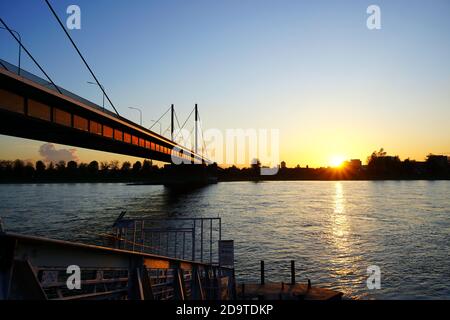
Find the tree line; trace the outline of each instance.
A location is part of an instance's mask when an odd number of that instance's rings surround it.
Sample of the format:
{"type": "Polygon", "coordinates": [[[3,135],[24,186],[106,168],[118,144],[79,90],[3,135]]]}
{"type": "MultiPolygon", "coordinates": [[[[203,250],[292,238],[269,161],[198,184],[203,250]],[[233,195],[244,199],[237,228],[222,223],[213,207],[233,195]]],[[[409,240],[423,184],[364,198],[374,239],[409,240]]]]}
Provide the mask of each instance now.
{"type": "Polygon", "coordinates": [[[121,164],[116,160],[105,162],[93,161],[89,163],[78,163],[75,161],[60,161],[56,163],[51,162],[47,165],[42,161],[38,161],[34,164],[30,162],[25,162],[21,160],[9,161],[3,159],[0,163],[0,181],[4,182],[25,181],[49,182],[56,181],[126,181],[141,180],[152,177],[162,169],[157,166],[152,164],[151,160],[137,161],[133,163],[126,161],[121,164]]]}
{"type": "Polygon", "coordinates": [[[219,180],[227,181],[246,180],[350,180],[417,180],[421,179],[428,180],[450,180],[450,164],[448,156],[429,154],[424,162],[408,159],[401,161],[398,156],[389,156],[382,148],[378,151],[374,151],[366,160],[366,165],[357,165],[350,161],[344,162],[343,165],[337,168],[318,168],[300,167],[298,164],[295,168],[280,167],[277,174],[272,176],[259,176],[261,166],[257,160],[251,168],[238,168],[234,166],[225,169],[219,172],[219,180]]]}
{"type": "MultiPolygon", "coordinates": [[[[280,167],[276,175],[268,176],[260,176],[261,164],[257,160],[250,167],[240,168],[233,166],[212,171],[220,181],[268,180],[366,180],[389,179],[450,179],[450,164],[447,156],[428,154],[426,161],[422,162],[408,159],[401,161],[398,156],[388,156],[384,150],[374,151],[368,158],[365,165],[356,166],[350,162],[346,162],[340,168],[313,168],[296,166],[295,168],[280,167]]],[[[78,163],[74,161],[60,161],[56,163],[51,162],[46,164],[42,161],[38,161],[34,164],[20,160],[11,161],[3,160],[0,164],[0,182],[6,183],[13,182],[104,182],[149,181],[163,177],[169,171],[168,166],[160,167],[153,164],[151,160],[137,161],[133,163],[126,161],[122,163],[116,160],[105,162],[93,161],[89,163],[78,163]]]]}

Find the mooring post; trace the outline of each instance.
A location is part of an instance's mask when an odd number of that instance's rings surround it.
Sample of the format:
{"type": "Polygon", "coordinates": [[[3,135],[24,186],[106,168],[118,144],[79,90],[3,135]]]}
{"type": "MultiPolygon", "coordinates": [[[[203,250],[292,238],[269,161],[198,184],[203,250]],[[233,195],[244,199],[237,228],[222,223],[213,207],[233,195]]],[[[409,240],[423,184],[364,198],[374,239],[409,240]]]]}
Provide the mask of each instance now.
{"type": "Polygon", "coordinates": [[[196,221],[194,218],[193,223],[192,238],[192,261],[195,261],[196,257],[196,221]]]}
{"type": "Polygon", "coordinates": [[[198,153],[198,123],[199,119],[198,114],[198,106],[199,105],[195,104],[195,135],[194,140],[195,138],[194,149],[195,153],[198,153]]]}
{"type": "Polygon", "coordinates": [[[265,277],[264,262],[265,261],[261,260],[261,285],[264,285],[265,283],[265,277]]]}
{"type": "Polygon", "coordinates": [[[296,281],[295,276],[295,260],[291,260],[291,284],[294,285],[295,285],[296,281]]]}
{"type": "Polygon", "coordinates": [[[200,261],[203,262],[203,231],[204,223],[203,225],[204,220],[202,217],[200,221],[201,223],[201,228],[200,226],[201,231],[200,238],[200,261]]]}
{"type": "Polygon", "coordinates": [[[174,104],[172,104],[171,107],[171,140],[174,140],[174,117],[175,113],[174,108],[174,104]]]}

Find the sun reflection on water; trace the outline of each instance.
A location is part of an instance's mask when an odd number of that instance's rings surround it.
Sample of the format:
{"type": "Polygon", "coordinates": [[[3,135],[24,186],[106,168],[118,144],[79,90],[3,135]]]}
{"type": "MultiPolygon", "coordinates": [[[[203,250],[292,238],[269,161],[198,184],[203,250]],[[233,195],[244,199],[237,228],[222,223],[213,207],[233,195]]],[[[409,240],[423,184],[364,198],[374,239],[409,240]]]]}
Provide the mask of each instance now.
{"type": "Polygon", "coordinates": [[[336,281],[340,283],[341,289],[347,295],[352,296],[356,282],[361,282],[357,274],[359,273],[357,269],[358,261],[359,260],[358,255],[355,255],[355,250],[351,235],[351,226],[349,217],[346,211],[346,199],[343,182],[336,182],[334,186],[333,205],[331,217],[331,236],[335,254],[334,258],[331,262],[335,275],[336,281]]]}
{"type": "Polygon", "coordinates": [[[339,238],[338,241],[340,244],[343,240],[345,241],[349,231],[347,217],[345,213],[345,199],[344,194],[343,187],[341,182],[336,182],[335,185],[334,203],[333,222],[333,235],[339,238]]]}

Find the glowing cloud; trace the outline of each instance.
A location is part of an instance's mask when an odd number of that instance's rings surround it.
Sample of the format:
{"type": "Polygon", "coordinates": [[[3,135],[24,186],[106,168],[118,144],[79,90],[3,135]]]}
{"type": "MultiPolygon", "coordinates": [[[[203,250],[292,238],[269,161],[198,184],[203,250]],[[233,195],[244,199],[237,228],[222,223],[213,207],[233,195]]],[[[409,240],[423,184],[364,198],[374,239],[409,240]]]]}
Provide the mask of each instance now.
{"type": "Polygon", "coordinates": [[[56,149],[55,145],[50,143],[47,143],[42,145],[39,149],[39,154],[43,157],[45,162],[51,162],[66,161],[64,162],[73,161],[78,161],[79,159],[77,155],[76,154],[77,149],[56,149]]]}

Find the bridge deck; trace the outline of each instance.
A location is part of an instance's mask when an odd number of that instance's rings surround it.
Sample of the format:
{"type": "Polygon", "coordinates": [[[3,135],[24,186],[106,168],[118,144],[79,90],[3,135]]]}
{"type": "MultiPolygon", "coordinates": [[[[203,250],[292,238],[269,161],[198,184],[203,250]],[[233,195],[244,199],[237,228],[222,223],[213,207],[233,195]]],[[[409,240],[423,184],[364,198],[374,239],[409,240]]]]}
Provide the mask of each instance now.
{"type": "Polygon", "coordinates": [[[195,161],[199,163],[211,163],[206,158],[156,133],[102,108],[61,88],[62,94],[55,90],[50,83],[45,84],[46,81],[24,71],[19,76],[13,72],[13,66],[0,60],[0,115],[0,134],[56,143],[109,152],[151,159],[171,163],[174,155],[180,161],[195,161]]]}
{"type": "Polygon", "coordinates": [[[341,300],[343,295],[341,292],[323,288],[309,287],[308,284],[298,284],[269,283],[263,284],[247,283],[237,286],[237,293],[238,299],[247,300],[252,300],[256,299],[263,300],[317,300],[322,301],[337,300],[341,300]]]}

